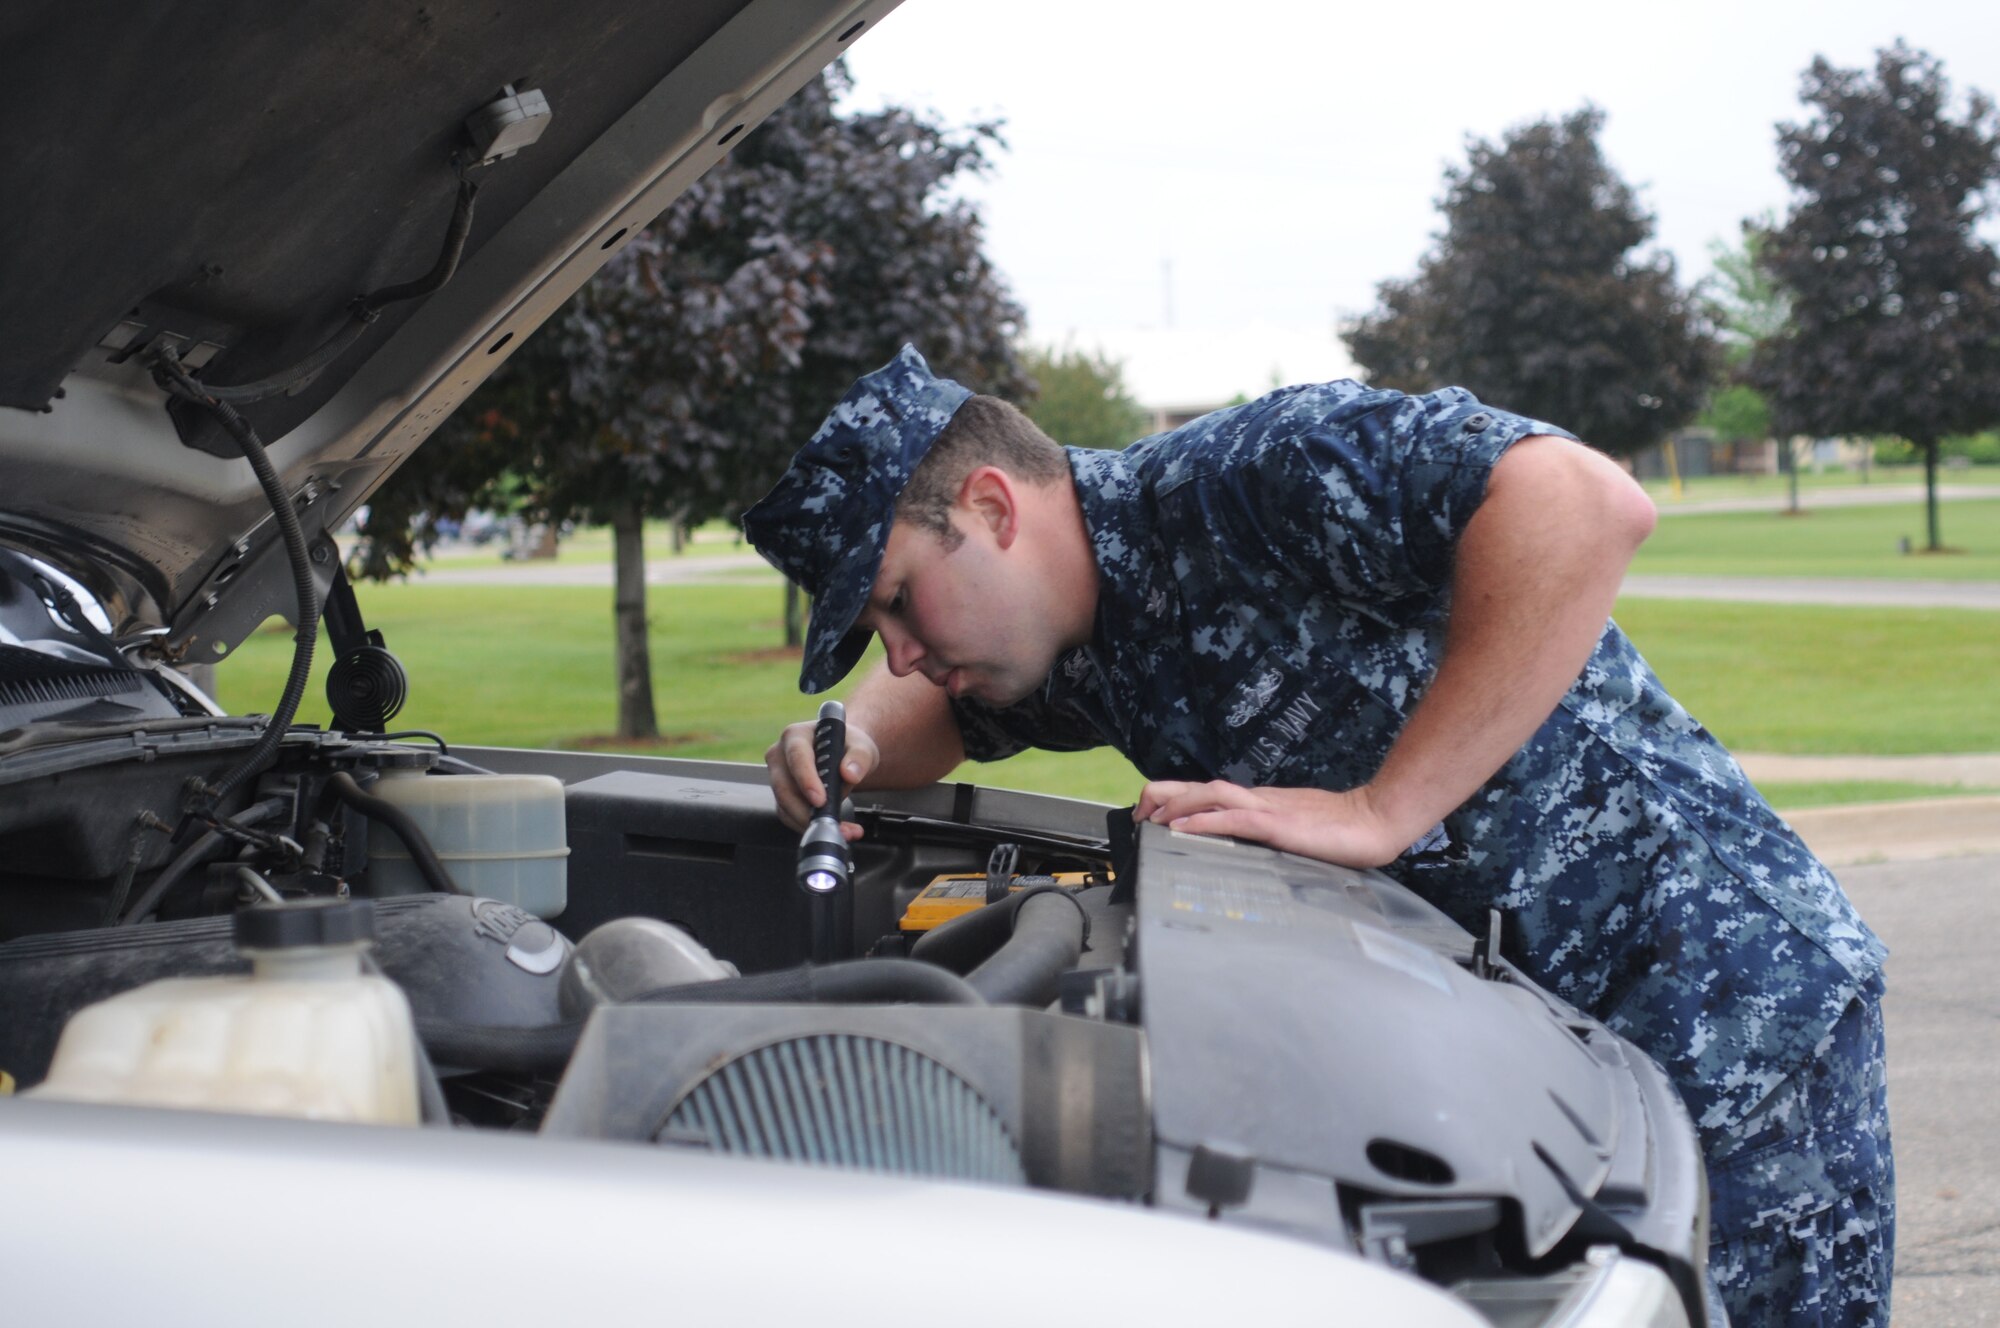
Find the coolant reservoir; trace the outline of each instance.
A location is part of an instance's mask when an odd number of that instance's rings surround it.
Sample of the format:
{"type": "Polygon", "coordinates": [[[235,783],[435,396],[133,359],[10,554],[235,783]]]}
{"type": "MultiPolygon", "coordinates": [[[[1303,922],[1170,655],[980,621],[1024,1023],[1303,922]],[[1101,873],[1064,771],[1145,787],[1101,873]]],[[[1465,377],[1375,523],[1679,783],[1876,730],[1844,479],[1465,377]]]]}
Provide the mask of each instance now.
{"type": "Polygon", "coordinates": [[[362,971],[362,956],[375,937],[371,902],[324,900],[255,907],[235,915],[235,943],[252,962],[251,975],[158,980],[78,1011],[65,1025],[46,1079],[29,1093],[51,1099],[226,1111],[381,1124],[415,1124],[419,1119],[414,1025],[405,994],[388,978],[362,971]]]}
{"type": "MultiPolygon", "coordinates": [[[[456,884],[467,893],[513,904],[540,919],[556,917],[567,906],[566,817],[562,782],[552,776],[525,774],[430,775],[413,768],[386,768],[369,791],[403,810],[421,829],[456,884]]],[[[368,880],[377,896],[419,893],[431,889],[399,838],[379,826],[370,834],[368,880]]]]}

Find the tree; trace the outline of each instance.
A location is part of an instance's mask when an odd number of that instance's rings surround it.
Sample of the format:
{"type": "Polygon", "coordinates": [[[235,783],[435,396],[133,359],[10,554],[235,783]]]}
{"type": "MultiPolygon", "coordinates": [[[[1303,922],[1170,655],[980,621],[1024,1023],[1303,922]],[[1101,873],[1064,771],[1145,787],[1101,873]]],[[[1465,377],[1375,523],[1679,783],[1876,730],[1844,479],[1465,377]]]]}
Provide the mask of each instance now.
{"type": "Polygon", "coordinates": [[[1602,449],[1623,454],[1643,448],[1694,417],[1714,369],[1714,349],[1666,254],[1638,257],[1631,252],[1652,234],[1652,219],[1639,209],[1632,190],[1610,170],[1596,143],[1603,113],[1587,107],[1555,122],[1542,121],[1508,132],[1499,145],[1471,139],[1466,166],[1447,170],[1440,208],[1446,225],[1414,278],[1381,283],[1376,310],[1356,321],[1344,336],[1350,351],[1377,384],[1416,392],[1454,382],[1501,406],[1568,426],[1602,449]]]}
{"type": "Polygon", "coordinates": [[[1027,408],[1027,413],[1047,435],[1068,446],[1118,450],[1149,431],[1150,418],[1126,389],[1121,364],[1105,355],[1066,347],[1030,350],[1024,365],[1038,386],[1034,401],[1027,408]]]}
{"type": "Polygon", "coordinates": [[[848,85],[838,65],[790,100],[627,246],[452,417],[370,505],[367,575],[404,572],[440,516],[456,515],[492,496],[502,474],[519,486],[521,506],[544,519],[609,521],[614,529],[620,737],[656,737],[646,627],[642,520],[650,514],[688,523],[739,513],[766,489],[822,413],[853,378],[887,360],[905,339],[923,346],[936,368],[983,390],[1018,392],[1027,384],[1012,346],[1021,315],[981,252],[977,213],[937,197],[960,170],[982,170],[997,133],[991,125],[955,132],[900,108],[842,117],[833,102],[848,85]]]}
{"type": "Polygon", "coordinates": [[[1711,398],[1701,417],[1701,422],[1725,441],[1736,442],[1760,441],[1771,437],[1769,405],[1755,389],[1743,384],[1732,384],[1718,390],[1711,398]]]}
{"type": "MultiPolygon", "coordinates": [[[[1716,332],[1723,362],[1722,382],[1703,411],[1699,422],[1729,441],[1759,441],[1773,437],[1770,406],[1748,378],[1748,366],[1757,346],[1781,334],[1790,321],[1789,297],[1758,262],[1764,233],[1772,222],[1768,216],[1761,221],[1744,223],[1741,243],[1734,248],[1717,241],[1709,246],[1714,272],[1699,285],[1698,292],[1716,332]]],[[[1797,461],[1791,436],[1775,440],[1779,464],[1788,481],[1788,512],[1801,513],[1797,461]]]]}
{"type": "Polygon", "coordinates": [[[1961,119],[1950,115],[1950,91],[1938,60],[1899,43],[1878,53],[1875,71],[1840,69],[1817,57],[1803,77],[1801,98],[1815,113],[1806,123],[1779,127],[1781,169],[1796,193],[1785,223],[1764,232],[1759,263],[1791,297],[1791,320],[1785,331],[1763,343],[1752,358],[1751,376],[1770,401],[1781,431],[1816,434],[1893,434],[1910,440],[1926,460],[1928,548],[1941,549],[1935,478],[1941,440],[2000,424],[2000,261],[1975,232],[1987,209],[1986,189],[2000,176],[2000,137],[1991,100],[1974,91],[1961,119]]]}
{"type": "Polygon", "coordinates": [[[1758,219],[1744,222],[1741,243],[1733,248],[1717,239],[1708,247],[1714,270],[1698,289],[1708,310],[1725,362],[1732,367],[1747,364],[1757,346],[1784,333],[1791,319],[1789,296],[1761,264],[1766,234],[1774,220],[1768,212],[1758,219]]]}
{"type": "Polygon", "coordinates": [[[457,515],[513,490],[512,506],[542,520],[607,522],[614,532],[614,588],[619,736],[657,737],[647,638],[642,522],[649,513],[700,521],[726,505],[751,462],[732,446],[732,426],[758,380],[796,362],[810,308],[826,297],[822,252],[781,232],[743,225],[769,211],[777,185],[751,170],[712,171],[602,269],[468,401],[369,506],[367,573],[382,575],[406,569],[427,529],[411,517],[457,515]]]}
{"type": "MultiPolygon", "coordinates": [[[[859,375],[883,365],[905,341],[917,344],[934,370],[981,392],[1021,399],[1033,389],[1015,346],[1024,314],[983,252],[983,226],[975,208],[940,197],[960,173],[982,174],[990,167],[988,153],[1001,145],[997,124],[983,123],[956,132],[902,107],[840,118],[831,105],[849,86],[844,64],[837,64],[795,100],[808,129],[781,126],[754,146],[760,159],[798,182],[790,228],[825,245],[830,298],[812,316],[797,368],[758,385],[773,409],[752,411],[741,421],[744,455],[755,461],[730,510],[733,516],[764,492],[819,418],[859,375]]],[[[798,589],[788,582],[784,590],[786,645],[800,644],[803,614],[798,589]]]]}

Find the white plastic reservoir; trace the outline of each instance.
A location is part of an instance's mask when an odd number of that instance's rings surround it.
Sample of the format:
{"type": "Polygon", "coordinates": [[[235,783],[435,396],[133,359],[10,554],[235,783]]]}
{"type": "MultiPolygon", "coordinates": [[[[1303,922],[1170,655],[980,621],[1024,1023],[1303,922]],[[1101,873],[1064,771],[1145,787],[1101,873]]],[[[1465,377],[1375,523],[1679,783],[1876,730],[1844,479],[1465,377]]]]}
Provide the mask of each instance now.
{"type": "MultiPolygon", "coordinates": [[[[385,769],[368,792],[397,806],[418,825],[456,884],[468,893],[513,904],[538,918],[553,918],[567,906],[567,846],[563,784],[552,776],[528,774],[429,775],[417,769],[385,769]]],[[[368,876],[374,894],[384,896],[423,892],[431,889],[400,839],[380,824],[370,827],[368,876]]]]}
{"type": "Polygon", "coordinates": [[[367,901],[324,900],[249,909],[237,914],[237,947],[253,961],[248,976],[158,980],[80,1010],[66,1023],[46,1079],[29,1094],[63,1100],[240,1112],[364,1123],[415,1124],[419,1119],[415,1035],[410,1008],[400,987],[385,977],[362,971],[362,953],[373,941],[373,906],[367,901]]]}

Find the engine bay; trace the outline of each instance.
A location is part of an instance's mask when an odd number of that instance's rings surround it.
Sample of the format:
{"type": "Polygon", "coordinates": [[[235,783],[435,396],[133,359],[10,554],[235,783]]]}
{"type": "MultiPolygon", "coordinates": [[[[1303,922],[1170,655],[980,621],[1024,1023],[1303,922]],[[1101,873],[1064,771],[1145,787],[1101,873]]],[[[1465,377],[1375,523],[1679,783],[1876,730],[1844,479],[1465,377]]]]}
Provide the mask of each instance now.
{"type": "MultiPolygon", "coordinates": [[[[517,1135],[1070,1195],[1277,1235],[1423,1278],[1498,1322],[1550,1323],[1621,1269],[1699,1307],[1705,1202],[1692,1129],[1658,1067],[1509,964],[1499,914],[1479,938],[1391,878],[1132,821],[1128,810],[959,783],[831,800],[864,836],[844,846],[830,805],[801,835],[780,821],[762,766],[452,746],[428,731],[386,732],[398,673],[336,570],[326,618],[341,661],[328,683],[340,729],[291,724],[308,649],[302,632],[286,697],[273,717],[228,717],[159,657],[114,646],[80,586],[23,554],[0,554],[0,1070],[28,1099],[272,1115],[517,1135]]],[[[832,704],[818,726],[824,780],[843,744],[832,704]]]]}
{"type": "Polygon", "coordinates": [[[1130,822],[1127,811],[962,784],[853,799],[847,814],[863,824],[831,962],[814,963],[816,900],[798,885],[799,836],[777,820],[761,767],[570,753],[447,749],[443,740],[290,730],[267,768],[192,825],[179,814],[188,790],[259,737],[255,721],[193,716],[20,729],[0,749],[0,927],[0,1066],[32,1094],[78,1010],[160,980],[238,977],[253,967],[231,936],[237,914],[330,901],[372,901],[376,969],[404,991],[437,1097],[424,1110],[429,1127],[519,1132],[1071,1193],[1272,1231],[1413,1272],[1468,1299],[1569,1296],[1586,1252],[1611,1246],[1657,1267],[1698,1304],[1700,1165],[1671,1089],[1645,1058],[1514,971],[1501,954],[1389,879],[1130,822]],[[476,820],[494,787],[528,778],[555,790],[560,850],[520,846],[511,827],[439,852],[389,796],[401,783],[476,820]],[[543,873],[522,884],[494,865],[511,856],[543,873]],[[464,893],[454,874],[477,869],[494,894],[464,893]],[[553,857],[566,880],[552,895],[542,870],[553,857]]]}

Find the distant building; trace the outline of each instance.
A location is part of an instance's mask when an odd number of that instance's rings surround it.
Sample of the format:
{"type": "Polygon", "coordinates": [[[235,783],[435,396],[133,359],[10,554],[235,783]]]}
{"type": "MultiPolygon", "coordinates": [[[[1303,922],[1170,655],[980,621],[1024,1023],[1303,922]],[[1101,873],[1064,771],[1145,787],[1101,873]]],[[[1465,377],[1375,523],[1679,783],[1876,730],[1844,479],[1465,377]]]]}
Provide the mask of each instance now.
{"type": "MultiPolygon", "coordinates": [[[[1149,415],[1155,432],[1171,429],[1233,402],[1253,399],[1276,387],[1359,376],[1358,371],[1333,331],[1319,332],[1261,324],[1236,328],[1177,328],[1074,329],[1052,341],[1100,353],[1121,365],[1126,389],[1149,415]]],[[[1037,331],[1031,331],[1031,339],[1052,340],[1037,331]]]]}
{"type": "MultiPolygon", "coordinates": [[[[1707,429],[1689,428],[1673,435],[1675,458],[1681,478],[1715,474],[1775,474],[1781,471],[1778,440],[1722,442],[1707,429]]],[[[1793,440],[1793,455],[1802,470],[1865,469],[1873,453],[1870,441],[1847,438],[1812,439],[1801,435],[1793,440]]],[[[1640,479],[1665,478],[1670,472],[1664,443],[1641,450],[1630,459],[1631,472],[1640,479]]]]}

